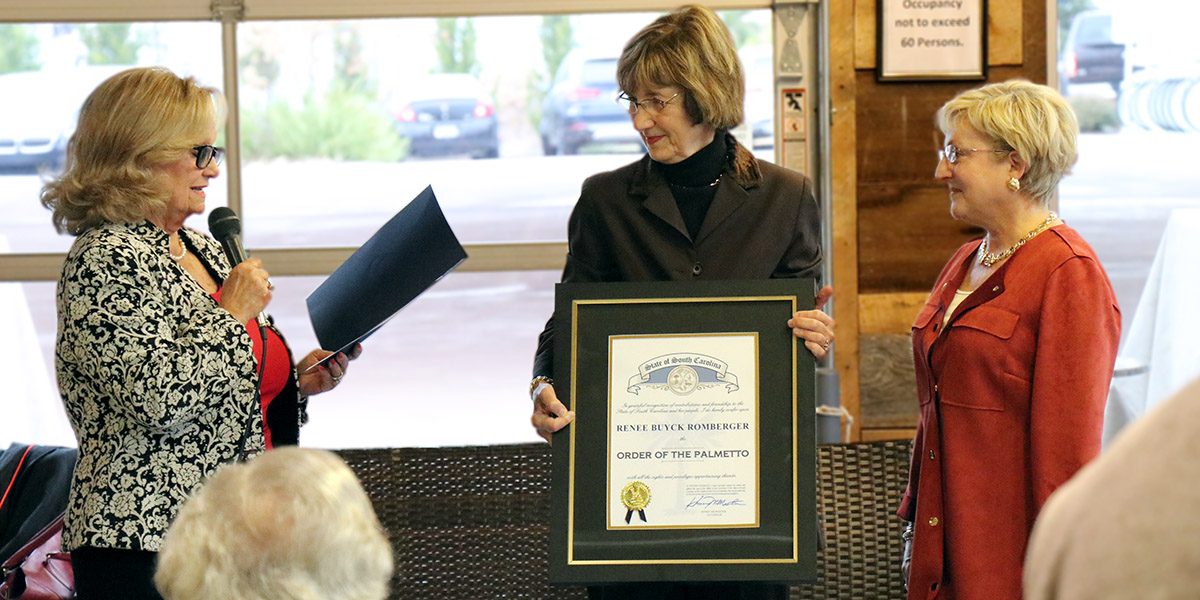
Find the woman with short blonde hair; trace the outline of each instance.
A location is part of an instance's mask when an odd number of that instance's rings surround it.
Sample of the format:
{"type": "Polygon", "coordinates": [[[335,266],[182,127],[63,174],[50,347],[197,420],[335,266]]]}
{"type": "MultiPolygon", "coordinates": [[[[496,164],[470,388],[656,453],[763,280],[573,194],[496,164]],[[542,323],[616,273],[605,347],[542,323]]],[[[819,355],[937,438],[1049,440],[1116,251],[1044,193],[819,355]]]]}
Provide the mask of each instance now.
{"type": "Polygon", "coordinates": [[[1012,80],[964,92],[945,104],[937,113],[937,122],[942,131],[952,131],[960,123],[966,123],[983,135],[993,148],[1016,151],[1029,166],[1020,179],[1021,187],[1030,198],[1047,204],[1057,188],[1058,184],[1076,162],[1078,155],[1078,123],[1073,110],[1061,95],[1050,88],[1023,80],[1012,80]]]}
{"type": "Polygon", "coordinates": [[[1024,81],[1010,81],[963,92],[939,109],[936,120],[946,137],[934,177],[948,187],[951,216],[986,232],[983,238],[963,245],[944,268],[911,328],[920,414],[908,486],[897,514],[908,521],[902,567],[911,598],[968,599],[1021,598],[1024,550],[1036,516],[1051,493],[1099,453],[1105,404],[1120,334],[1120,315],[1112,288],[1098,258],[1081,236],[1050,211],[1048,203],[1058,182],[1075,161],[1078,127],[1071,109],[1054,89],[1024,81]]]}

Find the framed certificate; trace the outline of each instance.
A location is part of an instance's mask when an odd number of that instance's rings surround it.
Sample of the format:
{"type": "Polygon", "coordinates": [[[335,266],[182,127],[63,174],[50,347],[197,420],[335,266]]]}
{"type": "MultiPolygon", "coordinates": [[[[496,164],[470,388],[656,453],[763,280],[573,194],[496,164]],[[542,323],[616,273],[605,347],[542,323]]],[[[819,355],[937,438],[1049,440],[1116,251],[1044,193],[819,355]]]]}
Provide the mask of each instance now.
{"type": "Polygon", "coordinates": [[[815,360],[785,324],[795,311],[811,309],[816,288],[812,280],[752,281],[559,284],[556,290],[555,333],[555,388],[560,399],[576,412],[576,422],[554,435],[550,578],[555,583],[584,583],[651,581],[749,581],[802,582],[815,580],[816,524],[815,501],[815,360]]]}

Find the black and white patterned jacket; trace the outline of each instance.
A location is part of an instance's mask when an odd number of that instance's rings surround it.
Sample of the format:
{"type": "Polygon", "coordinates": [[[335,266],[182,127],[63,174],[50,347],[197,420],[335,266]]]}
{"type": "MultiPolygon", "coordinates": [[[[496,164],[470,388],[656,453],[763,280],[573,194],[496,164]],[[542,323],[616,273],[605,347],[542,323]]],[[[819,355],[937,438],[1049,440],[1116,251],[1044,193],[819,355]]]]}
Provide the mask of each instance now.
{"type": "MultiPolygon", "coordinates": [[[[105,224],[79,235],[66,258],[57,290],[58,330],[56,353],[58,385],[79,444],[79,460],[74,473],[63,537],[64,549],[86,546],[157,551],[169,523],[188,494],[223,463],[233,460],[248,419],[252,422],[245,449],[260,453],[264,447],[261,410],[256,398],[256,362],[246,327],[218,305],[169,255],[169,235],[151,223],[105,224]]],[[[179,232],[224,279],[230,268],[214,239],[186,228],[179,232]]]]}

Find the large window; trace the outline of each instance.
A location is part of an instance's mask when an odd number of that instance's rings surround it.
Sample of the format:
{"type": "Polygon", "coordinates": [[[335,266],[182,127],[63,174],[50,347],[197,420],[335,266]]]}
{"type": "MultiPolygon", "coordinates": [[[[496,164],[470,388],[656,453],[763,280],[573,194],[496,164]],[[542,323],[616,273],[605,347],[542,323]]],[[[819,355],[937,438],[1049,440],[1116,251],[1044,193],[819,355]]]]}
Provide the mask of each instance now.
{"type": "MultiPolygon", "coordinates": [[[[581,15],[256,22],[238,27],[240,108],[244,173],[243,204],[248,224],[246,243],[259,247],[338,246],[357,243],[425,186],[430,184],[463,242],[515,242],[564,239],[566,221],[584,177],[634,161],[642,152],[640,140],[616,99],[615,64],[625,40],[657,15],[652,13],[581,15]]],[[[746,51],[770,47],[769,11],[725,13],[746,51]]],[[[770,96],[764,113],[761,93],[753,96],[753,118],[772,128],[770,96]]],[[[753,89],[770,89],[772,73],[755,68],[753,89]]]]}
{"type": "MultiPolygon", "coordinates": [[[[8,245],[0,248],[3,253],[65,252],[72,238],[57,236],[50,225],[49,214],[37,201],[43,177],[60,171],[82,100],[104,79],[131,66],[163,65],[179,73],[195,76],[202,84],[222,88],[221,26],[214,23],[144,23],[0,24],[0,142],[0,209],[5,216],[0,221],[0,236],[8,245]],[[195,48],[210,48],[209,52],[197,52],[195,48]]],[[[224,189],[214,185],[208,198],[209,208],[227,203],[224,189]]]]}
{"type": "MultiPolygon", "coordinates": [[[[529,424],[528,380],[537,337],[550,314],[570,211],[585,177],[635,161],[644,150],[616,99],[615,60],[626,40],[659,13],[634,13],[384,18],[239,21],[233,23],[148,21],[111,24],[0,24],[0,48],[23,47],[24,62],[0,63],[0,165],[0,220],[0,265],[18,265],[26,282],[2,284],[2,309],[21,326],[18,347],[37,347],[40,364],[18,395],[20,424],[0,428],[0,446],[29,434],[44,443],[69,443],[70,432],[53,384],[54,288],[59,263],[72,238],[55,234],[37,196],[44,176],[57,170],[80,103],[102,78],[124,66],[161,64],[221,89],[230,72],[238,81],[233,110],[240,126],[226,137],[241,143],[210,190],[207,209],[229,204],[242,214],[245,245],[265,258],[277,288],[269,308],[298,358],[316,346],[303,300],[337,263],[329,258],[347,255],[427,185],[432,185],[452,227],[473,258],[404,310],[364,344],[366,352],[337,391],[313,398],[304,444],[335,447],[506,443],[538,440],[529,424]],[[34,138],[54,140],[41,156],[4,163],[9,148],[32,148],[34,138]],[[7,89],[39,90],[15,104],[7,89]],[[44,133],[27,133],[42,121],[44,133]]],[[[772,158],[771,12],[759,9],[721,12],[739,44],[748,75],[747,124],[734,133],[768,160],[772,158]]],[[[273,8],[246,0],[247,14],[270,15],[273,8]]],[[[187,224],[205,231],[205,216],[195,216],[187,224]]]]}
{"type": "Polygon", "coordinates": [[[1059,86],[1078,115],[1081,129],[1079,163],[1060,185],[1059,208],[1064,219],[1082,233],[1102,260],[1116,292],[1123,316],[1123,339],[1127,338],[1159,244],[1173,210],[1200,208],[1200,172],[1191,165],[1200,136],[1200,102],[1188,98],[1200,98],[1200,46],[1181,42],[1194,34],[1184,29],[1200,12],[1194,3],[1181,0],[1154,0],[1138,7],[1119,2],[1059,0],[1059,86]]]}
{"type": "Polygon", "coordinates": [[[1096,251],[1113,285],[1122,313],[1122,339],[1106,413],[1106,442],[1126,423],[1146,412],[1200,374],[1199,354],[1200,320],[1196,319],[1191,284],[1197,271],[1189,259],[1196,236],[1200,234],[1200,171],[1195,168],[1196,145],[1200,140],[1200,48],[1190,25],[1200,18],[1200,5],[1184,0],[1149,0],[1141,3],[1058,1],[1060,41],[1058,71],[1060,87],[1076,111],[1082,129],[1079,162],[1060,187],[1060,211],[1064,219],[1079,230],[1096,251]]]}

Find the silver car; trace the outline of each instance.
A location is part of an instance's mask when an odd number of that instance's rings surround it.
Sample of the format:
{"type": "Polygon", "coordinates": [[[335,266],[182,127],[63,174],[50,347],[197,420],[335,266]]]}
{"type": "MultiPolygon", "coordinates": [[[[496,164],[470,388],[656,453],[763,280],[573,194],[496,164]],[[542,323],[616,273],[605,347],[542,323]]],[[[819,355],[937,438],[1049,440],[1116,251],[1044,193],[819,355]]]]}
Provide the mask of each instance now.
{"type": "Polygon", "coordinates": [[[630,117],[623,106],[617,102],[618,88],[616,80],[617,56],[586,56],[577,52],[568,56],[560,67],[553,86],[543,102],[542,118],[539,130],[545,155],[576,154],[583,146],[614,145],[625,146],[625,150],[640,150],[641,138],[631,124],[630,117]]]}
{"type": "Polygon", "coordinates": [[[67,144],[74,131],[80,107],[85,99],[101,82],[120,71],[128,69],[130,65],[104,65],[0,74],[0,115],[5,115],[0,121],[0,170],[60,170],[64,162],[67,144]]]}

